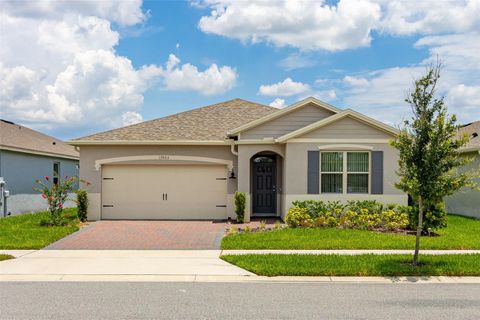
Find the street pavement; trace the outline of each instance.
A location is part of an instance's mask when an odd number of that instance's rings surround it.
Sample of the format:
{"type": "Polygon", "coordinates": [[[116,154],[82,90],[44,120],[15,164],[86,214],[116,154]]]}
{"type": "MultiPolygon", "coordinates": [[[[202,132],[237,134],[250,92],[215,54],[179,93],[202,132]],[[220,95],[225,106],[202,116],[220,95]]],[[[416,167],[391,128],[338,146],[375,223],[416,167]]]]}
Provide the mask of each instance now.
{"type": "Polygon", "coordinates": [[[480,319],[480,284],[404,284],[332,283],[218,283],[112,282],[0,282],[0,319],[180,319],[433,319],[437,320],[444,319],[480,319]]]}

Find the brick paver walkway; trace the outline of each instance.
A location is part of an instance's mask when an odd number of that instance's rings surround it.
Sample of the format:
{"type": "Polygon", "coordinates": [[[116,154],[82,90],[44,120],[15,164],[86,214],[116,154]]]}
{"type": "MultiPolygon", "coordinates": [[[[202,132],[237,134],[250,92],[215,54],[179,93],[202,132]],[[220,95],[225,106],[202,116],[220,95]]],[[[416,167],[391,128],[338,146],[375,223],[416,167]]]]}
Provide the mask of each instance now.
{"type": "Polygon", "coordinates": [[[76,249],[95,250],[102,249],[117,250],[137,249],[141,250],[154,249],[219,249],[221,240],[224,234],[227,223],[220,221],[130,221],[109,221],[105,220],[95,222],[77,232],[50,245],[45,249],[76,249]]]}

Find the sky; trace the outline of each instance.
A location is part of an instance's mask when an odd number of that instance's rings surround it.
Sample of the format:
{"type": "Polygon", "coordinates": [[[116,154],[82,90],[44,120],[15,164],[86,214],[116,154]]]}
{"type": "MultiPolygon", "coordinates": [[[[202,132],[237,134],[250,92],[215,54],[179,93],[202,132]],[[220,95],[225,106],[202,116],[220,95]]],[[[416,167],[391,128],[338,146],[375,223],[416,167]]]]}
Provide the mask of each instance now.
{"type": "Polygon", "coordinates": [[[283,108],[310,95],[341,108],[350,108],[396,127],[411,116],[411,109],[404,101],[415,80],[438,58],[443,65],[437,96],[443,96],[450,112],[456,114],[460,123],[469,123],[480,119],[480,0],[458,1],[437,0],[413,1],[408,0],[272,1],[197,0],[191,1],[15,1],[5,0],[0,3],[0,117],[33,128],[62,139],[70,139],[236,98],[240,98],[279,108],[283,108]]]}

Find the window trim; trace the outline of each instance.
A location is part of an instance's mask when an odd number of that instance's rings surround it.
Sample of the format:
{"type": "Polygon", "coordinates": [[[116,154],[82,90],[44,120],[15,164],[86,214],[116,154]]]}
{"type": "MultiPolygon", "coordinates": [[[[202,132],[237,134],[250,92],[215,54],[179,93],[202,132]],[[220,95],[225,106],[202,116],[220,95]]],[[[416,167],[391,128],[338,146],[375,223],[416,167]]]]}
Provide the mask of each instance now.
{"type": "Polygon", "coordinates": [[[371,151],[369,150],[337,150],[321,149],[319,159],[319,194],[335,194],[339,195],[341,194],[345,195],[352,194],[357,194],[361,195],[366,194],[371,194],[371,176],[372,172],[371,151]],[[334,152],[343,153],[343,172],[322,172],[322,159],[321,152],[334,152]],[[368,172],[348,172],[348,153],[368,153],[368,172]],[[328,192],[322,192],[322,174],[342,174],[342,193],[328,192]],[[348,174],[367,174],[368,191],[366,193],[348,192],[348,174]]]}

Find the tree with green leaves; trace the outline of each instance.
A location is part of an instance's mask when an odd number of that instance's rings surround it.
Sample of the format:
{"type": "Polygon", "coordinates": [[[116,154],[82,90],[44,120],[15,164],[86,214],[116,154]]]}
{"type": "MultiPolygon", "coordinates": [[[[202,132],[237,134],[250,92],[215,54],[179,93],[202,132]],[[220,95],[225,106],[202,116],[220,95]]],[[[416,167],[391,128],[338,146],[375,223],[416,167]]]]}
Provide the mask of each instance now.
{"type": "Polygon", "coordinates": [[[441,65],[438,63],[429,67],[424,75],[414,82],[414,87],[405,100],[411,106],[413,113],[412,118],[404,122],[399,134],[392,144],[399,152],[399,167],[398,172],[400,179],[396,186],[410,195],[418,206],[418,221],[416,233],[416,240],[413,264],[418,266],[418,258],[420,243],[420,239],[423,229],[423,221],[426,207],[443,202],[443,198],[454,193],[462,187],[473,184],[472,176],[469,172],[459,173],[456,169],[466,164],[470,160],[459,155],[459,149],[467,143],[468,137],[457,137],[456,115],[449,115],[443,97],[436,97],[436,88],[440,75],[441,65]]]}

